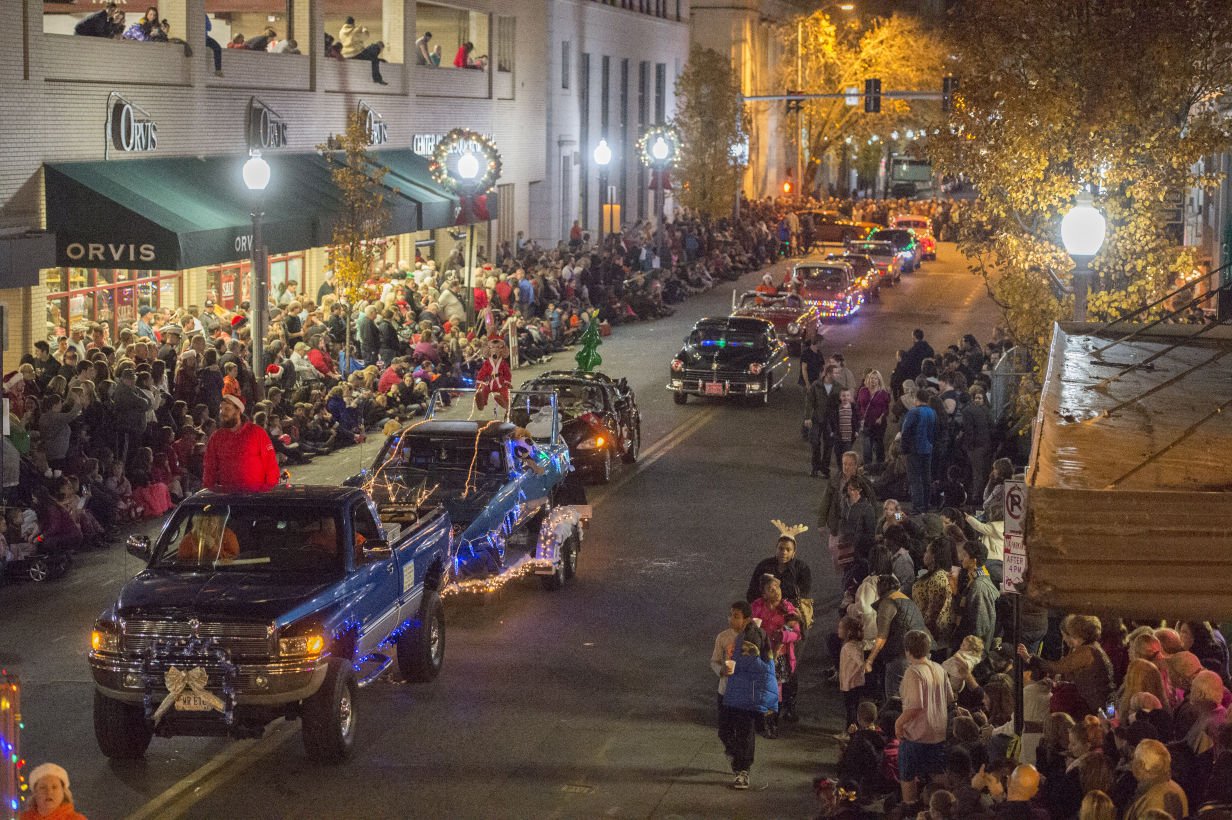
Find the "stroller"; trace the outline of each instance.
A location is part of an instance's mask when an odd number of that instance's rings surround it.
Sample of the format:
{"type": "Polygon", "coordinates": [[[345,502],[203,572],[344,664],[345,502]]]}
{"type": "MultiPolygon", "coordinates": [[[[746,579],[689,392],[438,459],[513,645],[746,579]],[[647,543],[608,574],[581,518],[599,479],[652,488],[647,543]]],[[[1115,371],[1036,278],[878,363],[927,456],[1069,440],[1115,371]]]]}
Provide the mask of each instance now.
{"type": "Polygon", "coordinates": [[[67,573],[72,561],[71,551],[67,549],[58,549],[47,543],[39,531],[37,516],[33,509],[16,507],[2,508],[4,528],[0,530],[0,577],[18,579],[25,578],[37,582],[59,579],[67,573]]]}

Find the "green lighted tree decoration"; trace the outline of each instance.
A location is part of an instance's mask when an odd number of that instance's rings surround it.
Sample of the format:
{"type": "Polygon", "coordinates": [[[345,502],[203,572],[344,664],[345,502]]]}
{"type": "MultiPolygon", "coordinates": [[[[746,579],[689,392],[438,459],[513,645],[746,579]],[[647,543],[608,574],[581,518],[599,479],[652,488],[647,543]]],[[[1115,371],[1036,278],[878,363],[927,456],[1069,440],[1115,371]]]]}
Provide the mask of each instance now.
{"type": "Polygon", "coordinates": [[[579,370],[583,372],[590,372],[603,363],[597,349],[602,344],[597,317],[592,319],[580,338],[581,348],[575,356],[579,370]]]}

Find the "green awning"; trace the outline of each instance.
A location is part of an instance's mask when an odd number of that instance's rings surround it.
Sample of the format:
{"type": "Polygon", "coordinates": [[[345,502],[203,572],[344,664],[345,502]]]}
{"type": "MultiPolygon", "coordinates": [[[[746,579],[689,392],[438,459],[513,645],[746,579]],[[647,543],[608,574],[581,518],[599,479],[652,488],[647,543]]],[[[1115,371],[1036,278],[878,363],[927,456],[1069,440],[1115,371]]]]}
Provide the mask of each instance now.
{"type": "MultiPolygon", "coordinates": [[[[458,199],[436,181],[429,170],[428,159],[415,153],[409,148],[371,151],[374,161],[387,170],[382,180],[386,186],[419,204],[421,216],[420,231],[449,227],[460,223],[458,218],[460,206],[458,199]]],[[[496,197],[489,195],[485,198],[487,214],[475,214],[475,222],[496,218],[496,197]]]]}
{"type": "MultiPolygon", "coordinates": [[[[242,260],[251,255],[251,210],[258,203],[243,184],[241,170],[246,157],[167,157],[45,165],[48,230],[55,232],[57,265],[177,270],[242,260]]],[[[261,198],[264,244],[271,253],[292,252],[329,244],[334,217],[343,208],[328,165],[318,154],[267,154],[272,180],[261,198]]],[[[385,200],[390,210],[389,234],[417,231],[421,220],[419,203],[396,192],[385,200]]]]}

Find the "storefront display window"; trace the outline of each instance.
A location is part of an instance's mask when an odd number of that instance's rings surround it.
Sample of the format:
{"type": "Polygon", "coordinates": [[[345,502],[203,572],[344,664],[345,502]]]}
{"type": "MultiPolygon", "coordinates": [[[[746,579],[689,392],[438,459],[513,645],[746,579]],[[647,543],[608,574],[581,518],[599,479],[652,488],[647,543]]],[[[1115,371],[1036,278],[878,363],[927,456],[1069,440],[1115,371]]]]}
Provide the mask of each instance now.
{"type": "Polygon", "coordinates": [[[123,269],[119,270],[87,268],[54,268],[43,271],[48,294],[46,335],[50,338],[66,333],[74,324],[96,322],[107,326],[110,339],[115,339],[118,328],[134,322],[142,305],[157,309],[178,307],[182,278],[180,272],[173,272],[123,269]]]}
{"type": "MultiPolygon", "coordinates": [[[[218,305],[232,311],[242,303],[250,300],[251,279],[250,275],[251,267],[249,260],[208,268],[207,298],[214,300],[218,305]]],[[[304,295],[304,254],[270,255],[269,264],[268,293],[276,300],[284,290],[288,281],[298,282],[300,295],[304,295]]]]}

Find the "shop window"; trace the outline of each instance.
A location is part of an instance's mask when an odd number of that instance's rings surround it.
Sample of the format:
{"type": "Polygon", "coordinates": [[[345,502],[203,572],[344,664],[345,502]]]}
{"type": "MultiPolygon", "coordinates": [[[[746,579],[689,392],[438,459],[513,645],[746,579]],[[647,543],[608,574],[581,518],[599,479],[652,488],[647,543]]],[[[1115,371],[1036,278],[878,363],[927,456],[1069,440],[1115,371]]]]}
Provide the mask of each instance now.
{"type": "Polygon", "coordinates": [[[173,309],[179,306],[182,278],[180,273],[142,270],[117,270],[86,268],[56,268],[44,270],[44,285],[48,288],[46,322],[46,333],[49,338],[62,334],[76,324],[94,322],[106,325],[110,338],[115,339],[119,328],[132,325],[138,318],[140,308],[146,306],[156,310],[167,308],[173,309]]]}
{"type": "MultiPolygon", "coordinates": [[[[431,32],[433,48],[440,48],[440,68],[453,68],[461,45],[468,42],[473,46],[469,56],[472,67],[487,68],[489,63],[490,15],[438,4],[418,3],[416,7],[416,39],[420,38],[426,33],[431,32]]],[[[512,49],[509,54],[510,71],[512,67],[512,49]]],[[[512,47],[512,32],[509,40],[512,47]]]]}
{"type": "MultiPolygon", "coordinates": [[[[244,260],[239,262],[207,268],[207,297],[226,310],[233,310],[242,303],[250,300],[251,294],[250,260],[244,260]]],[[[277,301],[286,288],[287,282],[296,281],[301,300],[305,294],[304,267],[304,254],[270,255],[267,285],[267,292],[271,298],[277,301]]]]}

